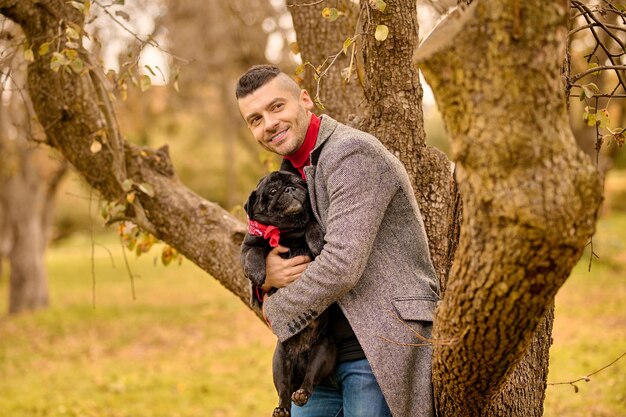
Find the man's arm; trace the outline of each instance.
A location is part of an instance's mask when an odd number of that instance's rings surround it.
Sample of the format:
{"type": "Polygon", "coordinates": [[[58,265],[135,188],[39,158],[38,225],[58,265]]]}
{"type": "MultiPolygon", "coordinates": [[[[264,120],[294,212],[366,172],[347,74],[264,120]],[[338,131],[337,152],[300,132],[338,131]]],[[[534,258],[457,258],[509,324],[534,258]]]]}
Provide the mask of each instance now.
{"type": "Polygon", "coordinates": [[[324,181],[330,201],[326,224],[325,245],[320,255],[308,266],[299,279],[272,295],[264,304],[264,310],[271,322],[274,331],[281,340],[285,340],[303,328],[302,321],[309,322],[356,285],[364,270],[379,228],[388,205],[400,186],[394,173],[378,150],[370,145],[360,146],[355,142],[346,141],[327,154],[317,167],[316,181],[324,181]]]}

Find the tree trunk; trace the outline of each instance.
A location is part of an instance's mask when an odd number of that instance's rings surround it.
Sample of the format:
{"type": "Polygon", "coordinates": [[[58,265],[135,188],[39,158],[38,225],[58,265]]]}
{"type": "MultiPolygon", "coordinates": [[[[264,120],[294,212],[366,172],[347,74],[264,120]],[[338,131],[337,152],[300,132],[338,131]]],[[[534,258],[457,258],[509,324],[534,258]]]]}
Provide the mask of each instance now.
{"type": "MultiPolygon", "coordinates": [[[[297,42],[303,62],[309,62],[315,67],[321,66],[328,58],[341,50],[346,39],[353,37],[357,32],[357,22],[359,15],[359,8],[351,0],[340,0],[331,6],[345,13],[332,23],[322,18],[322,10],[328,6],[325,2],[315,5],[310,5],[310,0],[294,0],[286,2],[293,19],[294,28],[297,34],[297,42]]],[[[324,112],[342,123],[349,123],[353,119],[361,120],[365,117],[367,108],[363,105],[363,90],[356,76],[356,62],[353,63],[353,75],[347,83],[342,75],[342,69],[350,67],[351,61],[350,56],[352,48],[348,48],[347,54],[341,53],[327,73],[320,81],[319,90],[319,97],[325,108],[324,112]]],[[[309,66],[302,75],[304,82],[304,86],[314,98],[318,91],[317,81],[313,78],[315,73],[309,66]]],[[[355,46],[359,45],[358,40],[355,46]]]]}
{"type": "Polygon", "coordinates": [[[47,272],[45,264],[45,251],[48,239],[55,192],[57,183],[64,171],[63,167],[49,177],[41,172],[41,165],[59,165],[48,160],[48,153],[43,149],[35,149],[23,139],[16,139],[14,152],[3,152],[2,158],[3,164],[11,159],[10,165],[15,168],[15,173],[0,182],[0,204],[5,215],[4,233],[8,244],[7,258],[10,266],[9,314],[48,307],[49,301],[47,279],[47,272]]]}
{"type": "Polygon", "coordinates": [[[411,179],[421,211],[429,241],[431,257],[443,289],[445,289],[447,278],[458,240],[458,222],[460,214],[459,200],[452,172],[452,164],[438,148],[426,147],[422,105],[423,91],[419,81],[418,70],[412,65],[412,58],[418,43],[418,26],[415,2],[410,0],[388,2],[384,13],[371,8],[368,2],[361,2],[362,14],[369,15],[372,20],[362,19],[363,42],[361,59],[364,64],[364,88],[369,117],[362,122],[361,128],[379,138],[383,144],[403,162],[411,179]],[[377,25],[385,25],[390,28],[388,38],[381,42],[375,39],[374,34],[377,25]]]}
{"type": "MultiPolygon", "coordinates": [[[[372,9],[368,2],[363,2],[359,12],[350,1],[342,1],[335,7],[347,13],[334,22],[326,22],[322,17],[321,10],[328,5],[304,6],[310,1],[298,0],[289,9],[292,15],[303,60],[318,66],[326,57],[325,51],[339,50],[345,40],[355,33],[362,34],[356,38],[357,51],[355,70],[358,62],[358,70],[362,84],[351,83],[350,91],[339,75],[340,69],[349,65],[349,57],[340,57],[326,79],[322,80],[321,95],[328,115],[346,123],[349,114],[354,114],[355,103],[359,103],[354,121],[363,130],[374,135],[403,162],[411,178],[424,219],[430,247],[431,256],[440,280],[444,288],[458,238],[459,203],[449,160],[438,150],[426,146],[423,122],[422,101],[423,92],[419,82],[418,71],[412,65],[412,56],[418,41],[417,37],[418,29],[415,2],[408,0],[388,2],[385,14],[372,9]],[[382,43],[374,39],[375,26],[384,23],[390,27],[389,37],[382,43]],[[355,29],[357,21],[360,26],[355,29]]],[[[307,89],[314,93],[316,86],[309,71],[305,80],[307,89]]]]}
{"type": "MultiPolygon", "coordinates": [[[[0,105],[0,214],[2,218],[0,222],[0,256],[6,257],[10,266],[9,299],[9,314],[48,307],[49,300],[45,259],[45,252],[51,224],[56,186],[66,170],[63,164],[50,158],[49,151],[27,140],[33,133],[29,119],[32,111],[25,86],[26,78],[26,65],[20,52],[7,57],[3,62],[3,73],[11,73],[9,80],[3,80],[3,101],[0,105]]],[[[12,34],[15,39],[23,36],[15,26],[5,22],[4,30],[12,34]]]]}
{"type": "MultiPolygon", "coordinates": [[[[429,58],[423,69],[432,87],[453,142],[453,149],[464,212],[459,245],[446,293],[438,310],[433,335],[440,343],[435,345],[433,369],[437,406],[441,416],[475,416],[503,412],[496,402],[512,369],[521,359],[542,317],[546,314],[558,289],[564,282],[593,232],[601,194],[599,178],[586,156],[579,151],[569,128],[561,72],[566,40],[569,5],[567,1],[509,1],[502,2],[475,2],[474,15],[453,39],[453,45],[429,58]]],[[[516,407],[526,410],[523,415],[541,415],[527,410],[526,396],[516,395],[504,414],[511,415],[516,407]]]]}

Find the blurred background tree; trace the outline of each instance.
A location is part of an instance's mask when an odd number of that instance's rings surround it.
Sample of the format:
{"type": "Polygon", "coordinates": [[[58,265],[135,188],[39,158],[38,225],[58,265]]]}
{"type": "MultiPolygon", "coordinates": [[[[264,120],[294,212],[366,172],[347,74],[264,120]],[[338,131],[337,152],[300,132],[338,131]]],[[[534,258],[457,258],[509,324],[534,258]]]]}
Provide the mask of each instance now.
{"type": "Polygon", "coordinates": [[[8,305],[10,314],[47,307],[49,301],[47,277],[44,256],[51,232],[56,189],[66,170],[66,165],[60,156],[39,143],[45,137],[40,127],[32,118],[33,112],[26,86],[26,59],[19,44],[24,38],[19,27],[2,17],[3,30],[0,41],[3,58],[0,62],[1,99],[0,104],[0,270],[2,266],[2,258],[6,258],[10,269],[10,288],[8,305]]]}

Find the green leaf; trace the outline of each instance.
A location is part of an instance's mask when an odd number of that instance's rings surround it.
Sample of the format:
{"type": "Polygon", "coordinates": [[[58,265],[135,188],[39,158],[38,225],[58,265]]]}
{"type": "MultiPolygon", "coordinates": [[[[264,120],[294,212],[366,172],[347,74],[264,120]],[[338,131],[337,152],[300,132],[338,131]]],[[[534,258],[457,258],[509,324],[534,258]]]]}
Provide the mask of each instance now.
{"type": "Polygon", "coordinates": [[[150,88],[151,86],[151,80],[149,76],[147,75],[142,75],[140,82],[140,87],[142,92],[144,92],[150,88]]]}
{"type": "Polygon", "coordinates": [[[146,183],[142,183],[138,185],[139,190],[141,191],[150,197],[154,197],[155,195],[153,187],[150,184],[146,183]]]}
{"type": "Polygon", "coordinates": [[[84,3],[84,8],[83,12],[85,16],[89,15],[90,13],[91,1],[89,0],[85,0],[84,3]]]}
{"type": "Polygon", "coordinates": [[[381,12],[385,12],[387,5],[384,0],[375,0],[375,8],[379,10],[381,12]]]}
{"type": "Polygon", "coordinates": [[[326,19],[331,22],[336,21],[339,16],[339,11],[335,8],[329,8],[327,7],[322,10],[322,16],[326,19]]]}
{"type": "Polygon", "coordinates": [[[84,64],[82,60],[83,59],[77,58],[70,62],[70,68],[77,74],[81,73],[81,72],[84,68],[84,64]]]}
{"type": "MultiPolygon", "coordinates": [[[[588,68],[589,69],[595,68],[599,66],[597,63],[589,63],[588,68]]],[[[600,71],[596,71],[591,73],[593,75],[599,75],[600,73],[600,71]]]]}
{"type": "Polygon", "coordinates": [[[51,42],[46,42],[41,44],[38,50],[38,54],[41,56],[46,55],[49,51],[49,47],[50,49],[51,42]]]}
{"type": "Polygon", "coordinates": [[[383,41],[387,39],[389,32],[389,28],[385,25],[377,25],[375,32],[375,39],[382,42],[383,41]]]}
{"type": "Polygon", "coordinates": [[[590,84],[583,85],[582,87],[584,94],[586,98],[591,98],[596,94],[600,93],[600,90],[597,85],[593,83],[588,83],[590,84]]]}

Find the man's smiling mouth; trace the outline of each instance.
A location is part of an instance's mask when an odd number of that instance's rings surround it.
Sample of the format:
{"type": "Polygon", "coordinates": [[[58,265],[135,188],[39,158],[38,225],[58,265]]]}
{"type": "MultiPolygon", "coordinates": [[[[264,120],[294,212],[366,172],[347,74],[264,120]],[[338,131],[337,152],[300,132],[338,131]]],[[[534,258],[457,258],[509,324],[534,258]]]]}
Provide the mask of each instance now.
{"type": "Polygon", "coordinates": [[[276,140],[280,140],[286,133],[288,129],[288,128],[277,133],[271,137],[270,138],[268,142],[271,143],[275,141],[276,140]]]}

